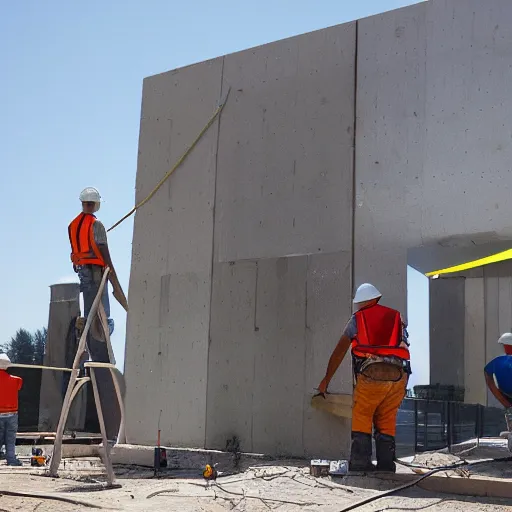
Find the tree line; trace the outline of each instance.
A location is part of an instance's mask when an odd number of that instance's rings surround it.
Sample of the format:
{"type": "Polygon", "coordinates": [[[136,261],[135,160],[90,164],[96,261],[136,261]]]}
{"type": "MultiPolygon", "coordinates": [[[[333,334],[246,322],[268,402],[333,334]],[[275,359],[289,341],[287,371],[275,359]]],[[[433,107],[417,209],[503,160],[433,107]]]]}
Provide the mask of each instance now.
{"type": "Polygon", "coordinates": [[[43,361],[47,337],[47,329],[44,327],[32,333],[24,329],[19,329],[10,341],[0,346],[0,351],[6,353],[13,363],[26,364],[33,364],[42,365],[43,361]]]}

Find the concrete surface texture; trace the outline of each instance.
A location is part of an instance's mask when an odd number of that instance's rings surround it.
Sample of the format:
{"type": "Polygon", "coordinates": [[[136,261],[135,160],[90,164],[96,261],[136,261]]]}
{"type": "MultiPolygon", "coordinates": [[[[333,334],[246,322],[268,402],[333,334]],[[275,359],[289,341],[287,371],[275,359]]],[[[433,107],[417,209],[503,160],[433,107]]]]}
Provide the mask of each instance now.
{"type": "MultiPolygon", "coordinates": [[[[136,192],[137,202],[143,199],[175,162],[210,117],[223,93],[232,88],[225,110],[187,160],[148,204],[135,213],[126,356],[127,402],[127,436],[131,443],[154,444],[159,426],[165,445],[225,448],[228,441],[246,451],[340,458],[348,452],[350,424],[309,408],[310,395],[322,377],[331,352],[350,313],[353,287],[370,280],[384,293],[383,303],[406,313],[406,270],[408,250],[473,235],[489,241],[511,239],[510,164],[512,149],[512,100],[508,92],[512,76],[512,26],[503,21],[512,17],[512,4],[507,0],[433,0],[374,17],[307,34],[151,77],[144,81],[136,192]]],[[[332,383],[332,391],[349,392],[353,386],[348,358],[332,383]]]]}
{"type": "Polygon", "coordinates": [[[496,342],[501,334],[512,330],[512,262],[506,261],[457,274],[447,278],[441,277],[430,282],[430,379],[432,384],[441,383],[465,387],[465,402],[474,403],[503,408],[488,390],[485,381],[483,369],[486,363],[499,356],[504,354],[503,346],[496,342]]]}

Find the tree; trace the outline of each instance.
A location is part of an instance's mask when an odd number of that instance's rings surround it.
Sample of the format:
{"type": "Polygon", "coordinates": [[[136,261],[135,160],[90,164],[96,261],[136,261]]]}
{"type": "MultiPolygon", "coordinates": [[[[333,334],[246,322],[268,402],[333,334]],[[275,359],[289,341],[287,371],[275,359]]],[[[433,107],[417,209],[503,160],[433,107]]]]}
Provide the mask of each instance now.
{"type": "Polygon", "coordinates": [[[34,344],[33,335],[25,329],[19,329],[6,346],[6,352],[12,363],[28,364],[32,364],[34,359],[34,344]]]}
{"type": "Polygon", "coordinates": [[[33,334],[24,329],[19,329],[11,340],[0,348],[7,354],[13,363],[26,364],[43,364],[44,353],[46,344],[47,330],[44,326],[42,329],[39,329],[33,334]]]}
{"type": "Polygon", "coordinates": [[[41,328],[43,329],[38,329],[34,334],[33,338],[34,340],[34,364],[42,365],[43,363],[46,344],[47,336],[47,331],[46,327],[41,328]]]}

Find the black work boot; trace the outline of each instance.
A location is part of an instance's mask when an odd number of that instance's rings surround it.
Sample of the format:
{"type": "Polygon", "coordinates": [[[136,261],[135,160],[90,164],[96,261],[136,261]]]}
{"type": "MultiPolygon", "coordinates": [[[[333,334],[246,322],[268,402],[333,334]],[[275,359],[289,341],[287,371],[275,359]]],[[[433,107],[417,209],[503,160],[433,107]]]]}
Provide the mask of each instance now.
{"type": "Polygon", "coordinates": [[[377,432],[375,434],[376,450],[377,466],[376,470],[379,471],[396,473],[396,466],[394,461],[395,457],[395,437],[377,432]]]}
{"type": "Polygon", "coordinates": [[[373,471],[375,468],[371,461],[372,451],[372,445],[371,434],[353,431],[352,434],[351,451],[349,463],[349,472],[364,472],[373,471]]]}

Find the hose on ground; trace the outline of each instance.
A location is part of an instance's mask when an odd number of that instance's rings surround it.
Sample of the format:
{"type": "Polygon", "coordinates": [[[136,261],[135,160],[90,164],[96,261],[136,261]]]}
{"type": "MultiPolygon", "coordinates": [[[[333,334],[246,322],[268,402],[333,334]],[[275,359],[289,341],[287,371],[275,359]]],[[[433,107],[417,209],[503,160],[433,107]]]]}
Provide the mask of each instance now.
{"type": "MultiPolygon", "coordinates": [[[[455,463],[450,465],[434,468],[419,477],[415,480],[386,491],[380,493],[351,504],[340,510],[339,512],[348,512],[355,509],[401,491],[415,486],[422,481],[435,474],[444,471],[456,469],[462,467],[472,467],[492,462],[507,462],[512,461],[512,457],[503,457],[505,458],[487,459],[469,463],[465,461],[455,463]]],[[[292,502],[285,500],[275,499],[261,495],[257,497],[227,490],[222,486],[215,482],[215,486],[228,494],[239,496],[243,496],[249,499],[257,499],[270,502],[295,504],[304,506],[307,505],[313,505],[316,503],[308,503],[292,502]]],[[[171,492],[177,497],[183,497],[174,489],[163,489],[147,496],[147,499],[166,493],[171,492]]],[[[403,463],[409,467],[422,467],[403,463]]]]}
{"type": "Polygon", "coordinates": [[[73,505],[80,506],[97,509],[104,509],[104,507],[90,503],[78,500],[73,499],[50,494],[29,493],[13,491],[0,490],[0,496],[2,495],[15,497],[30,498],[44,500],[50,500],[68,503],[73,505]]]}
{"type": "Polygon", "coordinates": [[[461,467],[472,467],[491,462],[507,462],[512,461],[512,457],[503,457],[505,458],[488,459],[471,463],[463,462],[458,462],[454,464],[442,467],[434,468],[429,471],[412,482],[408,483],[359,501],[348,506],[340,510],[339,512],[348,512],[355,509],[401,491],[415,486],[427,478],[439,472],[454,469],[461,467]]]}

